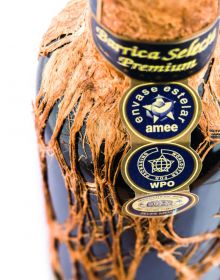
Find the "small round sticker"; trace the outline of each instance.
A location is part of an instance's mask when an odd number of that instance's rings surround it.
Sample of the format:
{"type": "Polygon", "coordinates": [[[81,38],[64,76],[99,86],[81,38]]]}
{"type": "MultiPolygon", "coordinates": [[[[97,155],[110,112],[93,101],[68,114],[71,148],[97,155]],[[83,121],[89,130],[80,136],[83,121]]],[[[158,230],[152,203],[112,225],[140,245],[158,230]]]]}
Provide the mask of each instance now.
{"type": "Polygon", "coordinates": [[[174,216],[175,215],[185,211],[191,208],[198,203],[199,200],[197,195],[189,193],[178,193],[168,193],[156,195],[144,196],[138,197],[132,200],[125,204],[123,208],[125,213],[132,216],[142,217],[146,218],[174,216]]]}
{"type": "Polygon", "coordinates": [[[171,83],[163,84],[147,83],[135,87],[128,91],[122,101],[121,107],[122,117],[127,127],[138,137],[144,140],[159,142],[166,142],[175,140],[192,131],[198,123],[201,112],[201,101],[197,93],[195,92],[189,87],[181,83],[171,83]]]}
{"type": "Polygon", "coordinates": [[[122,163],[122,172],[124,178],[131,188],[144,192],[162,192],[173,191],[190,184],[198,175],[201,169],[201,160],[195,152],[189,148],[176,144],[157,144],[153,145],[146,145],[130,151],[126,156],[122,163]]]}

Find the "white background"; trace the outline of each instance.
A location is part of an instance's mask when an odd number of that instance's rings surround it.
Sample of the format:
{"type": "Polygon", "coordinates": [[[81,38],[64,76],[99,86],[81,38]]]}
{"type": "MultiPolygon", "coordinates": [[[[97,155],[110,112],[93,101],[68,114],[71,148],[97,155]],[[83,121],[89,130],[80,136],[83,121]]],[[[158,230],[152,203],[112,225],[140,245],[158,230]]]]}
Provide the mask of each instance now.
{"type": "Polygon", "coordinates": [[[58,13],[65,5],[66,0],[17,0],[7,1],[0,0],[0,97],[0,165],[0,276],[1,280],[48,280],[53,279],[50,270],[48,250],[48,235],[44,210],[43,196],[41,190],[41,185],[33,117],[32,112],[32,103],[35,93],[37,59],[39,47],[42,36],[49,26],[52,17],[58,13]]]}

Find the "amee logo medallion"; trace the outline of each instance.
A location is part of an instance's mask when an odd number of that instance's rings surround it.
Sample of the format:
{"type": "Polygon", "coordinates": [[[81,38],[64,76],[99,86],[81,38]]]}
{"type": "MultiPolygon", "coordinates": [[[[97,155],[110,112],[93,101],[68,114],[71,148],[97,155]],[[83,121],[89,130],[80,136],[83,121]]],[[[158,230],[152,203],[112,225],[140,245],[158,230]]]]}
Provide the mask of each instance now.
{"type": "Polygon", "coordinates": [[[191,132],[198,122],[200,115],[201,102],[198,94],[186,85],[179,83],[170,83],[166,84],[143,84],[133,88],[126,94],[122,102],[122,116],[128,128],[137,136],[142,139],[152,141],[168,141],[177,139],[186,134],[191,132]]]}
{"type": "Polygon", "coordinates": [[[132,151],[127,155],[122,164],[124,179],[136,190],[147,192],[157,192],[172,191],[189,184],[197,177],[201,168],[200,160],[197,154],[190,149],[176,144],[159,144],[157,145],[146,145],[132,151]]]}

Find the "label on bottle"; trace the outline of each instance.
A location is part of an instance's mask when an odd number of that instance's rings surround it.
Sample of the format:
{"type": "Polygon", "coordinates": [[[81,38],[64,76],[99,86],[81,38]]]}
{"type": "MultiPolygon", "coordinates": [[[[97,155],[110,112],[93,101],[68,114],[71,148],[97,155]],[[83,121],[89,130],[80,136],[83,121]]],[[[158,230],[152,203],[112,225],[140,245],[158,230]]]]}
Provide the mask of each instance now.
{"type": "Polygon", "coordinates": [[[200,98],[196,92],[186,85],[181,83],[175,83],[157,84],[151,83],[138,85],[129,90],[124,96],[121,103],[121,114],[126,126],[128,127],[129,131],[139,138],[143,140],[157,142],[167,142],[174,141],[185,135],[190,135],[191,131],[194,129],[198,122],[201,114],[201,102],[200,98]]]}
{"type": "Polygon", "coordinates": [[[161,217],[166,217],[173,216],[180,213],[185,211],[191,208],[198,203],[199,199],[195,194],[187,193],[178,193],[170,193],[155,195],[145,196],[141,196],[133,199],[126,203],[123,208],[124,213],[133,216],[146,218],[161,217]]]}
{"type": "Polygon", "coordinates": [[[93,38],[99,52],[115,67],[120,71],[131,78],[136,80],[156,82],[183,80],[193,75],[198,72],[207,64],[211,57],[215,47],[217,40],[219,25],[219,20],[216,20],[215,23],[211,25],[192,38],[170,42],[156,42],[136,41],[120,37],[114,34],[98,23],[94,17],[91,18],[91,25],[93,38]]]}
{"type": "Polygon", "coordinates": [[[138,192],[167,192],[174,191],[189,185],[194,180],[195,180],[201,170],[201,161],[198,155],[192,149],[176,144],[164,144],[151,145],[145,145],[132,150],[126,155],[122,163],[122,171],[124,179],[133,190],[138,192]]]}
{"type": "Polygon", "coordinates": [[[117,69],[132,79],[132,88],[126,92],[120,104],[120,112],[123,120],[131,136],[132,148],[122,161],[121,169],[124,180],[135,192],[137,197],[125,204],[123,208],[126,214],[141,217],[159,217],[175,215],[192,207],[198,201],[198,197],[186,191],[199,174],[202,167],[201,160],[196,152],[189,148],[191,133],[198,123],[201,113],[201,101],[197,93],[186,84],[173,81],[184,80],[201,70],[209,61],[216,45],[219,27],[219,19],[212,24],[194,36],[183,40],[164,42],[153,42],[127,39],[116,35],[100,24],[102,5],[102,1],[96,0],[90,0],[90,4],[92,13],[91,24],[92,35],[96,46],[101,55],[117,69]]]}

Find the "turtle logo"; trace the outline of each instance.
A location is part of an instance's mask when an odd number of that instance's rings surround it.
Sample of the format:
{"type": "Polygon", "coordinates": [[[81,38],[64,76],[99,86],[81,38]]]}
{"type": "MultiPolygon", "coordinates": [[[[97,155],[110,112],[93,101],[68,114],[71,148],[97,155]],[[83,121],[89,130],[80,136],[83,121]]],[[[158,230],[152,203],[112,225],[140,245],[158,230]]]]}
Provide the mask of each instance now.
{"type": "Polygon", "coordinates": [[[169,119],[175,120],[173,112],[174,106],[174,105],[176,102],[164,97],[165,96],[157,95],[157,97],[153,98],[156,100],[150,105],[146,105],[142,107],[146,109],[146,113],[147,117],[153,118],[153,123],[155,123],[159,120],[164,120],[167,118],[171,118],[169,119]]]}

